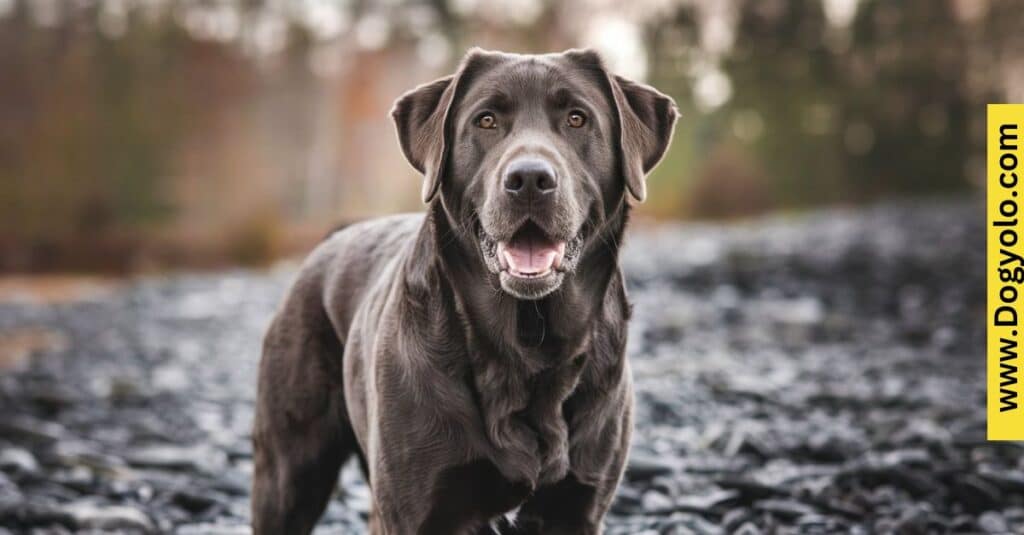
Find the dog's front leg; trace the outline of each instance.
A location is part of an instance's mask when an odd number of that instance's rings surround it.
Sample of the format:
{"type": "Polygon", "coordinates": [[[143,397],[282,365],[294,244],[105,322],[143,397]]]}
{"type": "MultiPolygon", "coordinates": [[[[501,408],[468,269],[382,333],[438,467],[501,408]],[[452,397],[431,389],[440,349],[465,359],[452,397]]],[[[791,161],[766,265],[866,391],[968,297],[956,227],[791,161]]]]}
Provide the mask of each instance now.
{"type": "Polygon", "coordinates": [[[341,463],[357,448],[355,439],[348,424],[341,383],[340,363],[343,349],[324,319],[300,314],[294,309],[302,303],[303,295],[293,295],[266,335],[261,363],[254,432],[254,465],[252,503],[252,522],[255,535],[302,534],[311,532],[324,509],[335,486],[341,463]]]}
{"type": "Polygon", "coordinates": [[[594,486],[582,483],[571,474],[559,482],[538,488],[520,509],[515,522],[510,526],[502,531],[503,535],[597,535],[602,534],[603,509],[601,505],[601,492],[594,486]]]}
{"type": "MultiPolygon", "coordinates": [[[[374,501],[370,532],[375,535],[471,535],[499,515],[511,510],[526,500],[534,486],[532,480],[514,473],[508,474],[488,455],[490,451],[478,450],[465,438],[471,412],[461,416],[439,417],[433,409],[439,406],[435,398],[432,403],[415,403],[412,396],[389,396],[383,397],[386,414],[404,414],[408,416],[400,421],[377,421],[377,437],[370,441],[371,485],[374,501]]],[[[536,474],[535,462],[533,466],[523,468],[524,472],[536,474]]],[[[444,380],[439,378],[427,384],[440,385],[444,380]]],[[[456,389],[445,390],[450,395],[456,389]]]]}
{"type": "Polygon", "coordinates": [[[632,388],[627,365],[615,390],[600,396],[579,395],[572,400],[570,411],[573,415],[570,425],[570,471],[562,480],[540,486],[520,509],[516,528],[509,532],[516,535],[567,534],[598,535],[602,533],[604,517],[609,509],[627,460],[632,426],[632,388]]]}

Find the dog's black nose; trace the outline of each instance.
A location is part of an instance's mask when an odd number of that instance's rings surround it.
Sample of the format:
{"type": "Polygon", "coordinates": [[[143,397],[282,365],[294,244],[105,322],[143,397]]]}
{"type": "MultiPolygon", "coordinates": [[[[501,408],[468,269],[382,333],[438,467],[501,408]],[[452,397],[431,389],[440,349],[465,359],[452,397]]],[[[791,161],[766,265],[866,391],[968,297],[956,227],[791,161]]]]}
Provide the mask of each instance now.
{"type": "Polygon", "coordinates": [[[518,197],[539,197],[543,195],[553,193],[557,188],[557,181],[555,172],[551,164],[544,160],[532,158],[517,159],[510,163],[505,171],[504,184],[505,191],[509,194],[518,197]]]}

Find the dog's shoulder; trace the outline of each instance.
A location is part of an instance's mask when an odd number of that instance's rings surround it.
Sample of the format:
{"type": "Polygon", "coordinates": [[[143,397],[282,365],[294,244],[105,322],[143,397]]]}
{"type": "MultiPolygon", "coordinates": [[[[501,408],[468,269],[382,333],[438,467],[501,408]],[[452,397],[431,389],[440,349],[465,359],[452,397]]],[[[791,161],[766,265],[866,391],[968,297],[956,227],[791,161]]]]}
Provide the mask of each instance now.
{"type": "Polygon", "coordinates": [[[356,310],[365,297],[381,278],[389,276],[394,270],[389,268],[415,238],[424,220],[424,214],[400,214],[361,221],[347,226],[332,233],[314,249],[302,264],[291,292],[294,297],[314,301],[330,315],[337,328],[346,330],[356,310]]]}

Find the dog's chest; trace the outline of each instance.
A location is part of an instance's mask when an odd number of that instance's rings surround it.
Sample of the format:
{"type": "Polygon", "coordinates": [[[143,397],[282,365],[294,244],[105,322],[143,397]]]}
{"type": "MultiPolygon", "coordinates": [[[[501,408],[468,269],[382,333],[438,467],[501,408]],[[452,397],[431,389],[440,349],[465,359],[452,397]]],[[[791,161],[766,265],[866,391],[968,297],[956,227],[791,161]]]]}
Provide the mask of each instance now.
{"type": "Polygon", "coordinates": [[[525,482],[534,487],[555,482],[563,478],[569,471],[570,427],[563,411],[563,405],[572,394],[579,380],[581,368],[571,359],[562,366],[550,367],[529,375],[516,375],[523,371],[497,361],[482,377],[478,376],[478,391],[480,395],[480,407],[489,441],[493,448],[491,457],[502,474],[511,481],[525,482]]]}

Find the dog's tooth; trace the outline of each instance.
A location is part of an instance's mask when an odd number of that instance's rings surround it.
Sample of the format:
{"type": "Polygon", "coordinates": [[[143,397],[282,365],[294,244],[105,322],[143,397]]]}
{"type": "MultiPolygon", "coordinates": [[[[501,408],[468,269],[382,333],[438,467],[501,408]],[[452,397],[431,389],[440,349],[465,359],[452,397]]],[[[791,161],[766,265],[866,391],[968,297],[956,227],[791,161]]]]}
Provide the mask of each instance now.
{"type": "Polygon", "coordinates": [[[496,247],[497,251],[496,255],[498,259],[500,268],[503,269],[509,269],[510,265],[507,255],[509,255],[505,245],[503,242],[499,242],[496,247]]]}
{"type": "Polygon", "coordinates": [[[552,264],[553,269],[558,269],[561,267],[565,252],[566,246],[566,242],[559,242],[556,246],[556,254],[554,260],[552,264]]]}

